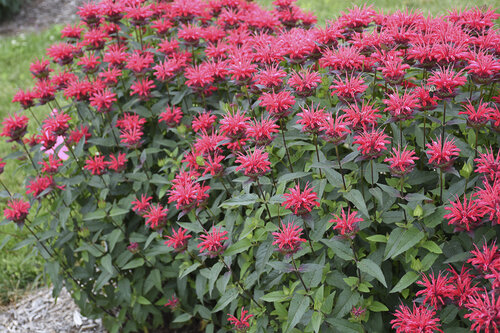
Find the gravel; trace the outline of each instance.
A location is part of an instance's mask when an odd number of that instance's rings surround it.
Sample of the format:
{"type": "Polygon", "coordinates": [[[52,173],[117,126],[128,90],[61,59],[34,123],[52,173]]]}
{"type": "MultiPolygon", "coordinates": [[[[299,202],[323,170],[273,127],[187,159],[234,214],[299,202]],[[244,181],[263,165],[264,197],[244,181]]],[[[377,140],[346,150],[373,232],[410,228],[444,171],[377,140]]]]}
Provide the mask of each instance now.
{"type": "Polygon", "coordinates": [[[0,34],[15,34],[21,32],[28,32],[37,31],[48,27],[54,24],[61,24],[75,22],[78,20],[76,13],[82,4],[88,2],[88,0],[25,0],[19,13],[10,20],[0,24],[0,34]]]}
{"type": "Polygon", "coordinates": [[[106,332],[102,325],[101,320],[94,320],[83,317],[80,313],[78,308],[67,291],[63,289],[58,297],[57,302],[52,296],[52,291],[46,287],[33,292],[15,304],[12,304],[3,311],[0,309],[0,332],[7,333],[92,333],[104,333],[106,332]]]}

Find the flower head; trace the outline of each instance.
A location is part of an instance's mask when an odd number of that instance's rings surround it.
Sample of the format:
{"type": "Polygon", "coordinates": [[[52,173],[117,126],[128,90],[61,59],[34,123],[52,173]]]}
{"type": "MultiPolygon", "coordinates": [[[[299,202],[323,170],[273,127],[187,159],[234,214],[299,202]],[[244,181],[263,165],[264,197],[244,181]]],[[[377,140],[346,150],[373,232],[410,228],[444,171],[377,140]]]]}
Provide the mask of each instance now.
{"type": "Polygon", "coordinates": [[[456,88],[465,84],[467,80],[465,76],[462,75],[463,71],[456,72],[450,67],[446,68],[442,68],[431,75],[428,80],[428,83],[436,87],[436,93],[439,98],[450,98],[456,96],[457,92],[456,88]]]}
{"type": "Polygon", "coordinates": [[[410,150],[406,150],[405,147],[402,151],[399,146],[398,148],[393,148],[392,156],[388,158],[384,159],[384,162],[390,162],[389,168],[390,168],[392,174],[397,177],[401,177],[409,173],[413,170],[415,163],[414,161],[420,159],[415,156],[415,152],[410,150]]]}
{"type": "Polygon", "coordinates": [[[298,185],[294,188],[290,188],[289,191],[291,193],[284,193],[286,200],[281,204],[287,209],[293,208],[292,209],[295,215],[303,215],[310,212],[314,206],[320,206],[316,192],[312,192],[314,188],[309,188],[307,183],[303,191],[300,190],[300,185],[298,185]]]}
{"type": "Polygon", "coordinates": [[[177,308],[179,304],[179,299],[174,295],[172,295],[172,296],[164,306],[168,306],[171,310],[173,310],[177,308]]]}
{"type": "Polygon", "coordinates": [[[279,127],[274,119],[269,117],[266,118],[262,115],[260,120],[255,119],[250,122],[246,129],[246,134],[250,139],[254,141],[257,146],[264,146],[272,142],[275,137],[274,133],[279,133],[279,127]]]}
{"type": "Polygon", "coordinates": [[[205,234],[201,235],[200,238],[203,241],[196,247],[200,248],[200,254],[207,250],[207,254],[211,257],[215,257],[223,252],[226,246],[223,245],[223,241],[228,240],[227,231],[223,231],[221,232],[220,228],[213,226],[210,232],[206,231],[205,234]]]}
{"type": "Polygon", "coordinates": [[[249,312],[246,310],[244,310],[244,307],[242,307],[240,317],[240,319],[239,319],[233,315],[229,314],[228,315],[228,321],[232,324],[234,329],[238,332],[246,332],[246,330],[250,327],[250,323],[247,321],[254,315],[250,314],[246,314],[249,312]]]}
{"type": "Polygon", "coordinates": [[[336,145],[340,144],[344,142],[347,136],[352,131],[347,127],[350,123],[346,121],[346,115],[336,115],[335,118],[332,114],[328,114],[324,120],[319,130],[322,132],[322,137],[325,141],[330,142],[336,145]]]}
{"type": "Polygon", "coordinates": [[[245,175],[252,178],[256,178],[262,176],[271,170],[270,167],[271,164],[269,160],[268,153],[261,150],[262,149],[255,148],[253,152],[248,152],[245,154],[240,153],[235,162],[241,164],[235,169],[238,171],[244,169],[245,175]]]}
{"type": "Polygon", "coordinates": [[[180,228],[176,231],[173,227],[172,229],[172,236],[164,236],[168,239],[163,243],[165,244],[169,247],[170,247],[174,248],[176,252],[181,252],[186,249],[187,245],[187,240],[192,237],[191,235],[187,235],[185,229],[181,228],[180,228]]]}
{"type": "Polygon", "coordinates": [[[27,129],[29,118],[23,115],[15,114],[4,119],[2,123],[3,127],[2,131],[0,135],[5,137],[9,137],[9,141],[17,141],[25,135],[27,129]]]}
{"type": "Polygon", "coordinates": [[[180,107],[172,106],[173,107],[167,106],[164,112],[162,112],[159,116],[159,123],[164,122],[165,122],[168,127],[174,127],[180,124],[180,122],[183,116],[183,113],[180,107]]]}
{"type": "Polygon", "coordinates": [[[391,142],[387,140],[388,136],[384,134],[383,130],[372,130],[370,131],[364,131],[358,135],[354,136],[353,144],[359,144],[358,151],[360,151],[365,159],[373,159],[378,157],[382,154],[384,150],[387,150],[386,144],[391,142]]]}
{"type": "Polygon", "coordinates": [[[296,225],[295,226],[293,222],[286,225],[282,222],[281,229],[277,232],[273,232],[274,239],[273,245],[278,245],[280,251],[284,254],[292,254],[296,252],[300,249],[300,244],[308,240],[300,238],[303,229],[296,225]]]}
{"type": "Polygon", "coordinates": [[[7,206],[4,210],[4,217],[8,220],[12,221],[18,224],[22,224],[28,215],[30,207],[30,203],[20,199],[10,199],[7,204],[7,206]]]}
{"type": "Polygon", "coordinates": [[[167,220],[166,221],[168,209],[164,207],[160,204],[155,205],[151,204],[148,209],[148,210],[144,215],[145,220],[146,218],[145,224],[150,226],[153,230],[158,230],[160,229],[166,224],[167,220]]]}
{"type": "Polygon", "coordinates": [[[436,313],[434,310],[430,309],[424,305],[419,306],[413,305],[413,310],[402,304],[401,304],[394,314],[396,318],[391,321],[392,328],[396,329],[396,333],[413,333],[417,332],[422,333],[444,332],[439,328],[439,318],[434,317],[436,313]]]}
{"type": "Polygon", "coordinates": [[[149,201],[151,201],[153,197],[148,197],[144,194],[142,194],[140,198],[141,199],[137,198],[131,204],[133,205],[132,209],[138,214],[142,214],[146,213],[149,209],[151,205],[149,201]]]}
{"type": "Polygon", "coordinates": [[[105,156],[101,156],[97,155],[93,157],[90,157],[86,160],[84,168],[85,169],[89,170],[92,174],[93,175],[99,175],[103,174],[106,169],[106,163],[104,160],[105,156]]]}
{"type": "Polygon", "coordinates": [[[425,290],[421,290],[416,293],[417,296],[424,295],[423,305],[428,303],[436,309],[440,309],[445,303],[447,298],[453,298],[454,294],[454,287],[450,284],[447,276],[442,276],[440,271],[436,279],[433,271],[428,277],[425,275],[422,276],[422,281],[417,281],[417,284],[424,286],[425,290]]]}
{"type": "Polygon", "coordinates": [[[454,143],[454,140],[445,140],[443,144],[440,137],[437,141],[433,141],[425,146],[430,149],[426,151],[426,152],[429,157],[429,163],[436,168],[442,169],[444,171],[450,168],[458,155],[460,151],[454,143]]]}
{"type": "Polygon", "coordinates": [[[286,91],[281,91],[277,93],[272,92],[268,93],[263,93],[259,99],[260,101],[260,105],[266,108],[267,111],[274,117],[278,119],[284,118],[290,113],[290,109],[295,103],[295,98],[290,92],[286,91]]]}
{"type": "Polygon", "coordinates": [[[332,219],[328,222],[334,223],[333,230],[339,230],[341,235],[345,237],[353,238],[359,229],[359,222],[363,222],[363,219],[355,216],[359,213],[355,211],[351,212],[349,207],[347,214],[345,212],[343,207],[340,215],[333,215],[335,219],[332,219]]]}
{"type": "Polygon", "coordinates": [[[451,212],[443,216],[444,218],[449,220],[448,223],[450,225],[455,225],[455,231],[470,231],[478,227],[481,223],[481,219],[485,213],[481,210],[477,200],[469,199],[464,195],[463,202],[457,197],[455,202],[450,201],[451,206],[445,207],[445,209],[451,212]]]}
{"type": "Polygon", "coordinates": [[[297,124],[303,125],[301,131],[306,132],[313,134],[318,134],[319,130],[327,116],[324,109],[319,107],[318,104],[315,109],[314,104],[305,108],[303,107],[301,112],[296,115],[301,119],[297,120],[297,124]]]}
{"type": "Polygon", "coordinates": [[[126,165],[128,160],[125,153],[118,153],[118,155],[111,155],[109,156],[110,160],[105,162],[109,169],[113,170],[116,172],[120,172],[126,169],[126,165]]]}
{"type": "Polygon", "coordinates": [[[487,332],[485,333],[494,332],[499,332],[500,328],[500,296],[497,297],[497,293],[488,293],[486,289],[483,293],[477,293],[468,300],[466,307],[471,313],[466,313],[464,317],[469,319],[472,323],[471,330],[475,330],[477,332],[487,332]]]}

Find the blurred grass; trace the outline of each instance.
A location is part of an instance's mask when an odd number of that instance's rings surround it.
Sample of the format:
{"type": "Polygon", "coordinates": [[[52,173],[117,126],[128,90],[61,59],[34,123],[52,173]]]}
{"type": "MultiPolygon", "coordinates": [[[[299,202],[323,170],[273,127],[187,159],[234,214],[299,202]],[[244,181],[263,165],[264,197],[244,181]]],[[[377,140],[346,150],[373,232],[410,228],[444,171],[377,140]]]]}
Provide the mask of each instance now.
{"type": "MultiPolygon", "coordinates": [[[[45,49],[59,37],[61,26],[55,26],[47,30],[37,33],[20,34],[0,37],[0,119],[19,110],[19,106],[11,103],[11,99],[18,89],[32,87],[34,82],[29,71],[30,64],[35,58],[45,56],[45,49]]],[[[0,305],[16,300],[27,289],[36,286],[43,270],[43,263],[33,247],[26,246],[16,250],[16,244],[26,238],[28,234],[26,227],[21,230],[13,223],[0,224],[0,305]]],[[[0,175],[0,179],[4,182],[11,192],[23,191],[25,174],[19,170],[15,162],[11,160],[6,165],[4,173],[0,175]]],[[[3,137],[0,141],[0,157],[4,157],[12,151],[13,144],[7,142],[3,137]]],[[[3,210],[7,198],[3,198],[0,205],[3,210]]]]}

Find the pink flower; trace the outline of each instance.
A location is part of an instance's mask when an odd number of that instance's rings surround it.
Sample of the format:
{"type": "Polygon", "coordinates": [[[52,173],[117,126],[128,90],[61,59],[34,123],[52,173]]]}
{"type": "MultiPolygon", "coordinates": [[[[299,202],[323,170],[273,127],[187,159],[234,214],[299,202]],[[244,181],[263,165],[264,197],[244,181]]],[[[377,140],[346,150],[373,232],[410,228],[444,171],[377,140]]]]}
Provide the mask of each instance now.
{"type": "Polygon", "coordinates": [[[163,243],[170,247],[174,248],[176,252],[181,252],[186,249],[187,245],[187,240],[192,237],[191,235],[187,235],[185,229],[181,228],[180,228],[176,231],[173,227],[172,230],[172,236],[164,236],[168,239],[163,243]]]}
{"type": "Polygon", "coordinates": [[[103,174],[106,168],[106,163],[104,160],[105,156],[100,156],[98,155],[93,157],[89,157],[85,162],[85,164],[84,169],[85,169],[89,170],[92,174],[93,175],[99,175],[103,174]]]}
{"type": "Polygon", "coordinates": [[[284,118],[290,113],[290,109],[295,103],[295,98],[290,92],[286,91],[281,91],[277,93],[272,92],[270,93],[263,93],[260,98],[259,96],[260,106],[265,107],[268,112],[274,117],[278,119],[284,118]]]}
{"type": "Polygon", "coordinates": [[[407,151],[405,147],[402,151],[399,147],[397,149],[393,147],[393,152],[391,157],[384,159],[384,162],[390,162],[389,168],[390,168],[392,174],[397,177],[402,177],[409,173],[413,170],[415,162],[414,161],[420,159],[415,156],[415,151],[407,151]]]}
{"type": "Polygon", "coordinates": [[[351,212],[349,207],[348,211],[346,216],[346,214],[343,207],[340,215],[333,215],[335,219],[332,219],[328,222],[334,223],[333,230],[340,230],[340,234],[345,237],[354,238],[355,234],[360,230],[358,224],[363,221],[363,219],[355,216],[359,213],[355,211],[351,212]]]}
{"type": "Polygon", "coordinates": [[[270,167],[271,164],[269,160],[268,153],[261,150],[262,149],[255,148],[253,152],[247,152],[246,156],[245,154],[240,153],[236,160],[236,163],[242,164],[236,168],[236,171],[244,170],[245,175],[251,178],[256,178],[262,176],[271,170],[270,167]]]}
{"type": "Polygon", "coordinates": [[[29,119],[25,115],[15,114],[4,119],[2,123],[3,127],[2,131],[0,135],[5,137],[9,137],[9,141],[16,141],[20,139],[25,135],[27,128],[29,119]]]}
{"type": "Polygon", "coordinates": [[[441,271],[436,278],[433,272],[428,277],[424,275],[422,277],[422,281],[417,281],[417,284],[421,285],[426,288],[417,292],[415,296],[424,295],[423,305],[428,303],[436,309],[440,309],[446,302],[446,298],[452,299],[454,295],[454,287],[449,282],[447,276],[441,276],[441,271]]]}
{"type": "Polygon", "coordinates": [[[436,313],[435,311],[430,309],[423,305],[419,306],[413,305],[413,310],[402,304],[401,304],[394,314],[396,318],[391,321],[392,328],[396,329],[396,333],[425,333],[444,332],[439,328],[439,318],[434,317],[436,313]]]}
{"type": "Polygon", "coordinates": [[[332,114],[328,114],[324,120],[319,130],[324,133],[321,136],[324,141],[330,142],[336,145],[340,144],[344,142],[347,136],[351,131],[348,127],[350,123],[345,120],[346,115],[336,115],[335,118],[332,114]]]}
{"type": "Polygon", "coordinates": [[[64,161],[68,159],[70,155],[66,154],[69,150],[67,146],[64,143],[64,137],[62,136],[57,136],[55,144],[49,149],[47,149],[43,147],[40,148],[41,151],[50,156],[50,155],[54,155],[57,150],[58,152],[57,156],[64,161]],[[58,148],[61,144],[62,146],[60,149],[58,148]]]}
{"type": "Polygon", "coordinates": [[[455,156],[459,156],[460,151],[456,146],[453,139],[451,140],[445,140],[443,145],[440,138],[425,146],[430,149],[426,151],[426,152],[429,157],[429,162],[433,167],[441,169],[444,171],[450,168],[456,158],[455,156]]]}
{"type": "Polygon", "coordinates": [[[280,251],[284,254],[292,254],[296,252],[300,249],[300,244],[308,240],[300,238],[303,229],[291,222],[286,227],[282,222],[281,229],[277,232],[273,232],[274,239],[273,245],[278,245],[280,251]]]}
{"type": "Polygon", "coordinates": [[[174,295],[172,295],[172,296],[164,306],[168,306],[171,310],[173,310],[177,308],[179,304],[179,299],[174,295]]]}
{"type": "Polygon", "coordinates": [[[323,108],[319,109],[319,103],[315,108],[313,103],[311,106],[306,107],[302,107],[302,111],[296,115],[301,119],[297,120],[297,124],[302,125],[302,132],[307,132],[313,134],[318,134],[319,130],[327,116],[323,108]]]}
{"type": "Polygon", "coordinates": [[[500,328],[500,296],[497,298],[497,293],[491,292],[491,297],[486,289],[483,293],[477,293],[468,300],[466,307],[470,312],[464,316],[464,317],[469,319],[472,323],[471,329],[477,332],[494,333],[499,332],[500,328]]]}
{"type": "Polygon", "coordinates": [[[180,124],[180,122],[183,116],[183,113],[180,107],[172,106],[173,107],[167,106],[164,112],[162,112],[159,116],[159,123],[164,122],[165,122],[168,127],[174,127],[180,124]]]}
{"type": "Polygon", "coordinates": [[[151,204],[148,209],[148,210],[145,215],[144,213],[144,218],[146,219],[145,224],[150,226],[153,230],[158,230],[160,229],[166,224],[167,220],[166,221],[168,209],[166,208],[162,208],[164,207],[160,204],[155,205],[151,204]]]}
{"type": "Polygon", "coordinates": [[[300,190],[300,185],[296,185],[296,187],[289,189],[290,193],[285,193],[284,195],[286,199],[281,205],[288,209],[292,208],[296,216],[297,215],[303,215],[310,212],[314,206],[320,207],[320,203],[318,202],[318,198],[316,193],[311,191],[315,188],[308,188],[308,182],[303,191],[300,190]]]}
{"type": "Polygon", "coordinates": [[[358,151],[360,151],[365,159],[373,159],[378,157],[382,155],[384,150],[387,150],[386,144],[391,142],[387,140],[388,136],[384,134],[383,130],[372,130],[370,131],[363,131],[361,134],[354,136],[353,144],[359,144],[358,151]]]}
{"type": "Polygon", "coordinates": [[[472,264],[475,268],[481,272],[486,273],[491,271],[494,264],[497,259],[500,258],[500,252],[498,247],[495,242],[489,248],[485,242],[481,250],[474,243],[475,250],[469,252],[474,256],[466,261],[472,264]]]}
{"type": "Polygon", "coordinates": [[[464,193],[463,203],[457,196],[456,202],[450,201],[451,207],[445,207],[445,209],[451,212],[443,216],[444,218],[449,220],[448,223],[450,225],[455,225],[455,231],[470,231],[478,227],[482,223],[481,220],[482,216],[484,216],[485,212],[481,210],[479,205],[477,201],[472,199],[472,198],[468,200],[464,193]]]}
{"type": "Polygon", "coordinates": [[[222,253],[226,247],[221,243],[225,240],[228,240],[227,231],[222,231],[214,226],[210,232],[206,231],[205,234],[200,236],[200,239],[203,241],[196,247],[200,248],[200,254],[207,250],[207,254],[211,257],[215,257],[222,253]]]}
{"type": "Polygon", "coordinates": [[[144,194],[142,194],[140,199],[136,197],[136,200],[131,203],[133,205],[132,209],[138,214],[142,214],[149,210],[150,205],[149,201],[151,201],[153,197],[148,197],[144,194]]]}
{"type": "Polygon", "coordinates": [[[28,215],[29,213],[30,206],[29,202],[27,202],[21,199],[10,199],[8,202],[6,207],[3,212],[6,219],[14,222],[18,224],[22,224],[28,215]]]}

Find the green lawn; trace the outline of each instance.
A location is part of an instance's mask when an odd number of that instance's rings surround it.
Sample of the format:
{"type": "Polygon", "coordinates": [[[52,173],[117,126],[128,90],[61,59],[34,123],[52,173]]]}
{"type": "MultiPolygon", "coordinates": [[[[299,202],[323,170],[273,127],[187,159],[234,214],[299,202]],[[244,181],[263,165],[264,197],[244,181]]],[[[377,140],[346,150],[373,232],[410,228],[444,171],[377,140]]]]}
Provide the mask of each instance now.
{"type": "MultiPolygon", "coordinates": [[[[17,111],[18,107],[10,102],[17,89],[31,87],[33,83],[29,69],[29,65],[34,58],[41,57],[45,54],[45,49],[53,42],[59,38],[59,31],[62,27],[56,26],[38,33],[21,34],[14,36],[0,37],[0,116],[2,120],[7,114],[17,111]]],[[[23,289],[30,285],[41,272],[41,260],[33,253],[33,249],[25,247],[15,251],[15,244],[26,236],[26,230],[21,231],[11,223],[4,225],[0,224],[0,304],[14,297],[23,289]]],[[[500,6],[500,2],[496,0],[482,0],[473,2],[461,0],[377,0],[368,2],[384,12],[402,9],[406,7],[414,9],[420,8],[426,12],[429,11],[433,14],[442,14],[454,6],[461,8],[474,5],[500,6]]],[[[334,0],[298,0],[297,4],[303,8],[315,12],[321,25],[327,20],[334,17],[354,4],[362,6],[366,1],[353,1],[349,2],[334,0]]],[[[19,190],[23,187],[24,177],[22,173],[15,173],[15,166],[10,162],[0,178],[13,191],[19,190]]],[[[11,150],[11,145],[0,139],[0,157],[7,155],[11,150]]],[[[270,7],[273,0],[258,0],[258,2],[270,7]]]]}

